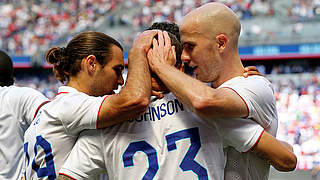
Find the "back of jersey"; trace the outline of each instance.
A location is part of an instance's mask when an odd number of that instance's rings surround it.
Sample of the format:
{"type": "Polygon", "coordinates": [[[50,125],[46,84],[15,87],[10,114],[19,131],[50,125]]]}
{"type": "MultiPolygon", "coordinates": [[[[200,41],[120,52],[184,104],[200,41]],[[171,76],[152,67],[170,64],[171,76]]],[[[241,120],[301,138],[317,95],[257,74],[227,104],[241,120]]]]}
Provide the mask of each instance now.
{"type": "Polygon", "coordinates": [[[105,165],[110,180],[145,179],[171,179],[180,180],[201,179],[222,180],[224,171],[224,161],[222,144],[214,127],[210,126],[191,112],[172,94],[168,94],[163,99],[157,100],[151,103],[146,113],[138,118],[132,119],[125,123],[109,128],[103,130],[102,132],[104,159],[105,165]]]}
{"type": "Polygon", "coordinates": [[[32,121],[34,115],[41,104],[48,100],[42,94],[30,88],[25,88],[19,87],[12,86],[8,87],[0,87],[0,134],[0,180],[13,179],[20,179],[22,174],[23,160],[24,155],[23,152],[23,137],[26,130],[32,121]]]}

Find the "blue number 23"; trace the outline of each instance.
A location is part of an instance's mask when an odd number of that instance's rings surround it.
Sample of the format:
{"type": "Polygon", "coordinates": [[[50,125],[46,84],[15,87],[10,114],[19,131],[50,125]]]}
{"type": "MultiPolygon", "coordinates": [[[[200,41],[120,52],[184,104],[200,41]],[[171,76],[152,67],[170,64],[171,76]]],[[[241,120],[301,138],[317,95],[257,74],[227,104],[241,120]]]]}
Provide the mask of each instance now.
{"type": "MultiPolygon", "coordinates": [[[[192,128],[183,130],[167,135],[166,136],[167,148],[169,152],[177,149],[176,142],[182,139],[190,138],[190,142],[191,144],[185,156],[180,164],[180,168],[184,171],[193,171],[197,175],[199,180],[208,180],[207,170],[194,160],[200,149],[201,145],[200,137],[199,133],[199,129],[197,128],[192,128]]],[[[133,142],[129,144],[127,148],[122,157],[123,159],[124,167],[128,167],[133,166],[133,157],[136,152],[141,151],[147,155],[148,159],[149,167],[142,180],[152,180],[155,176],[159,168],[157,157],[157,153],[155,149],[149,144],[145,141],[140,141],[136,142],[133,142]]]]}

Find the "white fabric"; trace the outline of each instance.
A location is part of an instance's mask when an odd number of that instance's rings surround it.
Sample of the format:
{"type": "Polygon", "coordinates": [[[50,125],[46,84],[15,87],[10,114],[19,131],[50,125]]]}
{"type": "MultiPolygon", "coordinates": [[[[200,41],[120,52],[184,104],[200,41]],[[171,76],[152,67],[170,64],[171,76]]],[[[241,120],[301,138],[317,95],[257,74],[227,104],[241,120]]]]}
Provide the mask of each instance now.
{"type": "Polygon", "coordinates": [[[247,78],[241,77],[237,77],[230,80],[221,85],[219,88],[228,88],[234,90],[244,101],[247,105],[249,113],[247,118],[240,118],[220,119],[215,121],[219,127],[219,133],[223,140],[225,147],[224,151],[227,158],[227,161],[225,171],[225,180],[267,180],[269,176],[270,165],[255,154],[251,152],[247,152],[257,143],[263,131],[265,130],[275,137],[278,125],[278,120],[275,101],[273,88],[270,82],[262,76],[251,76],[247,78]],[[240,137],[244,140],[239,142],[239,137],[240,137]],[[246,152],[248,153],[241,153],[246,152]]]}
{"type": "Polygon", "coordinates": [[[31,123],[36,112],[39,106],[43,103],[49,100],[39,92],[33,89],[24,87],[8,86],[10,87],[0,87],[0,180],[16,180],[21,178],[23,165],[23,137],[26,130],[31,123]]]}
{"type": "Polygon", "coordinates": [[[87,94],[79,92],[74,88],[66,86],[59,87],[59,93],[51,102],[47,104],[41,109],[33,122],[25,133],[25,146],[27,146],[26,171],[26,175],[27,179],[35,179],[39,178],[46,179],[53,179],[58,176],[58,172],[71,150],[80,132],[85,129],[96,129],[97,118],[99,109],[106,96],[102,97],[96,97],[88,96],[87,94]]]}
{"type": "MultiPolygon", "coordinates": [[[[60,173],[79,180],[84,179],[95,179],[91,176],[101,173],[107,173],[110,180],[125,180],[142,179],[149,167],[159,167],[152,180],[168,179],[181,180],[199,179],[197,174],[190,170],[183,171],[183,165],[187,168],[191,166],[193,161],[195,166],[202,167],[207,174],[207,179],[204,174],[200,179],[218,180],[222,180],[224,172],[223,170],[225,163],[222,143],[215,128],[199,118],[192,113],[179,101],[172,94],[168,94],[162,99],[153,101],[150,105],[146,113],[140,117],[118,125],[98,131],[94,130],[87,130],[82,132],[68,159],[60,171],[60,173]],[[132,152],[133,156],[133,164],[126,167],[124,162],[131,162],[128,158],[130,155],[129,150],[134,148],[138,148],[138,152],[132,152]],[[176,145],[176,149],[168,150],[168,145],[173,145],[174,141],[176,145]],[[149,160],[146,153],[152,154],[155,161],[149,160]],[[199,152],[194,151],[197,146],[199,147],[199,152]],[[151,147],[147,148],[143,145],[150,145],[151,147]],[[183,160],[187,160],[185,164],[182,164],[183,160]],[[178,138],[175,142],[173,138],[178,138]],[[144,152],[139,150],[149,150],[144,152]],[[189,155],[185,154],[188,153],[193,152],[189,155]],[[200,139],[196,139],[197,135],[200,139]]],[[[151,179],[151,174],[148,179],[151,179]]]]}

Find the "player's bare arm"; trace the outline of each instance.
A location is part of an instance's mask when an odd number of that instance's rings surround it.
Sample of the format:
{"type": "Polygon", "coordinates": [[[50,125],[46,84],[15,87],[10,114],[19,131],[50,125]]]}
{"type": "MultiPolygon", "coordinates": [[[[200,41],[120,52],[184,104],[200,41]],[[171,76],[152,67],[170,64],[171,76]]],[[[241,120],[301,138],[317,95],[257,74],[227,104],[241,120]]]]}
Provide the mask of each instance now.
{"type": "Polygon", "coordinates": [[[107,98],[102,105],[100,115],[99,113],[98,128],[107,127],[118,123],[133,117],[136,117],[145,111],[149,103],[149,99],[151,94],[151,78],[149,70],[149,66],[147,60],[146,55],[151,45],[153,37],[157,34],[157,31],[145,31],[138,36],[135,40],[133,46],[129,52],[128,61],[128,75],[126,85],[122,89],[119,94],[115,94],[107,98]]]}
{"type": "Polygon", "coordinates": [[[256,146],[252,149],[252,151],[262,158],[266,160],[276,169],[280,171],[293,171],[295,168],[297,163],[297,159],[294,153],[293,154],[293,150],[292,146],[285,142],[281,141],[278,140],[267,132],[265,131],[262,135],[259,141],[256,146]]]}
{"type": "Polygon", "coordinates": [[[58,180],[75,180],[67,176],[59,174],[61,175],[58,176],[58,180]]]}

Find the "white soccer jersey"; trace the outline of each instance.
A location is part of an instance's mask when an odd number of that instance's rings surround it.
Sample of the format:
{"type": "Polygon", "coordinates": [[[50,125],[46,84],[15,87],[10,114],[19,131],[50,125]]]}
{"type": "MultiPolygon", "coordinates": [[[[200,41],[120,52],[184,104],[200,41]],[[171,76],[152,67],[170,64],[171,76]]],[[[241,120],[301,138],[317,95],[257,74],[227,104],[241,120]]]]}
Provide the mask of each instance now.
{"type": "Polygon", "coordinates": [[[47,179],[52,180],[57,178],[59,169],[66,160],[80,132],[85,129],[96,129],[96,126],[99,110],[103,101],[105,100],[107,96],[101,97],[93,97],[78,91],[71,87],[63,86],[59,88],[59,94],[49,103],[44,106],[39,112],[35,119],[26,132],[24,145],[26,156],[26,179],[47,179]]]}
{"type": "Polygon", "coordinates": [[[48,101],[48,100],[44,95],[37,91],[31,88],[23,87],[10,86],[8,87],[0,87],[0,180],[16,180],[21,178],[23,165],[23,137],[26,130],[31,123],[37,111],[41,104],[48,101]]]}
{"type": "Polygon", "coordinates": [[[242,142],[251,138],[254,138],[249,142],[255,141],[257,143],[264,130],[265,130],[275,137],[277,131],[278,121],[273,88],[270,82],[265,78],[261,76],[249,76],[248,78],[240,77],[236,77],[222,84],[219,88],[229,88],[236,92],[243,100],[247,106],[248,110],[248,117],[242,118],[217,119],[214,121],[219,128],[218,131],[224,142],[224,146],[229,146],[224,149],[227,160],[225,171],[225,180],[267,180],[269,176],[270,165],[264,160],[260,158],[255,154],[251,152],[247,152],[254,146],[243,146],[242,142]],[[240,137],[244,140],[234,140],[240,137]]]}
{"type": "Polygon", "coordinates": [[[108,128],[101,130],[89,130],[82,132],[67,161],[60,171],[60,173],[76,179],[94,179],[94,175],[101,173],[107,173],[110,180],[137,180],[142,179],[147,180],[152,179],[157,180],[164,179],[187,180],[195,179],[208,180],[223,180],[224,168],[225,163],[222,143],[217,133],[216,129],[205,122],[192,113],[172,94],[166,94],[164,98],[153,101],[145,114],[138,118],[132,119],[127,122],[108,128]]]}

